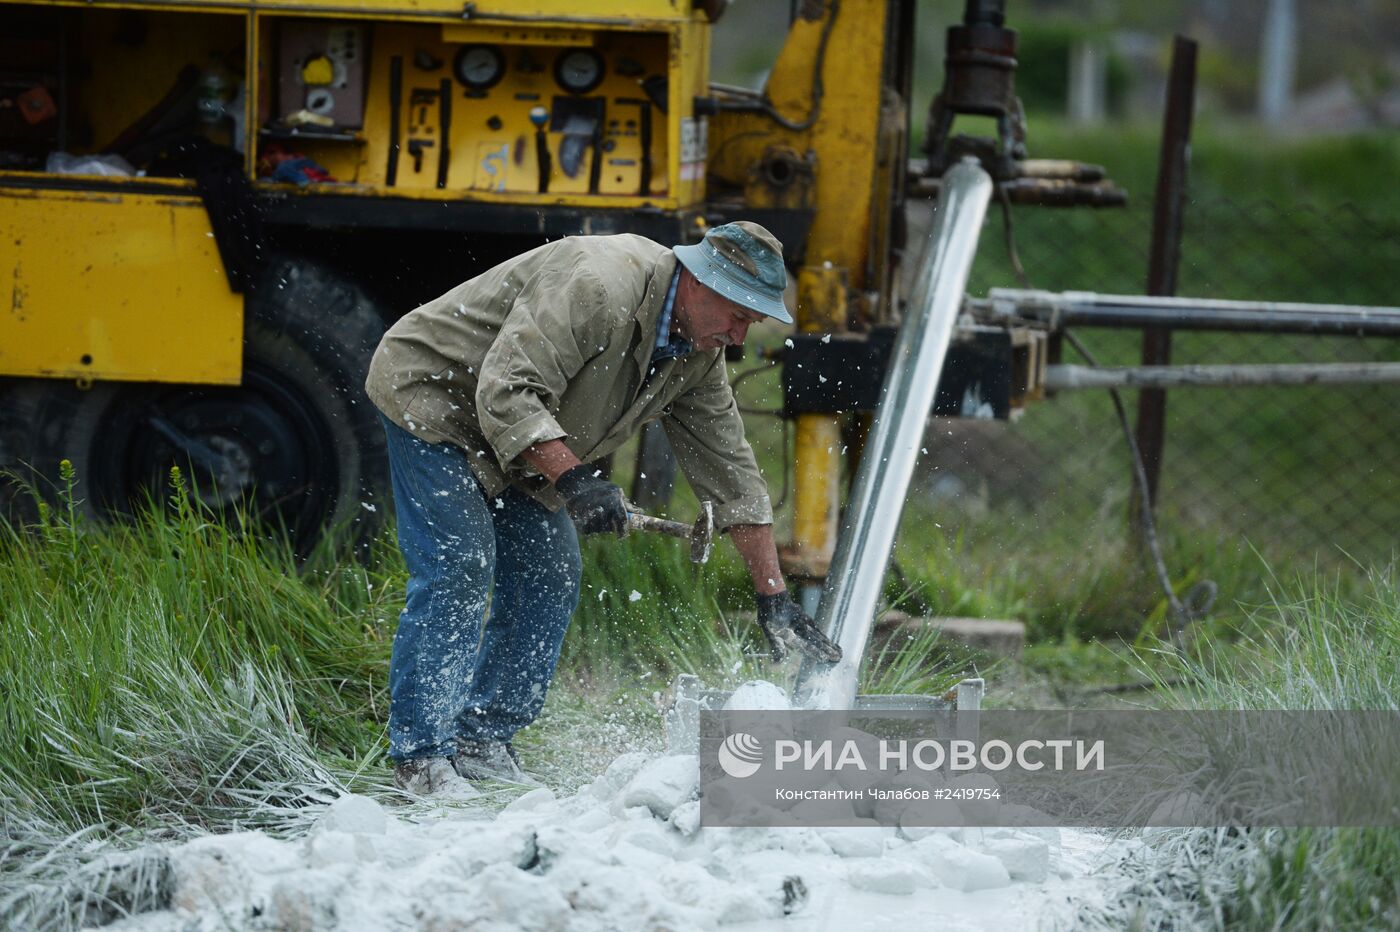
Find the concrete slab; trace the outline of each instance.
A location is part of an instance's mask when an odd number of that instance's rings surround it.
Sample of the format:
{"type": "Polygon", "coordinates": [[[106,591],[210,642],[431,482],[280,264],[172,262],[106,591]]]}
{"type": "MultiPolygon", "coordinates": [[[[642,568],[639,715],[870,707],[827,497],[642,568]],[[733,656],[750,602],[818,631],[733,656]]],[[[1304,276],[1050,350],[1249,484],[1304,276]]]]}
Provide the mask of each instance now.
{"type": "Polygon", "coordinates": [[[888,611],[877,622],[875,636],[882,640],[897,636],[917,636],[932,628],[938,630],[941,636],[951,642],[982,651],[995,656],[1018,660],[1022,657],[1026,634],[1024,622],[1017,620],[951,617],[917,617],[894,611],[888,611]]]}

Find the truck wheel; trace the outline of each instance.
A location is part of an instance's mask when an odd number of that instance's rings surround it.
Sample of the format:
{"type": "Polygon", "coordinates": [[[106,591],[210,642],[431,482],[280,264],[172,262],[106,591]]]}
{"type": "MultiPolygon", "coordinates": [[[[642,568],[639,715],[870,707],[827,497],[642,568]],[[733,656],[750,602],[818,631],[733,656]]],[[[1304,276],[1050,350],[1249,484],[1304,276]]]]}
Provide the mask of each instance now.
{"type": "Polygon", "coordinates": [[[21,419],[16,400],[25,382],[18,379],[0,378],[0,520],[20,525],[31,523],[37,518],[25,483],[28,478],[28,465],[32,459],[32,426],[21,419]]]}
{"type": "Polygon", "coordinates": [[[170,495],[170,468],[177,465],[202,502],[229,513],[239,504],[268,525],[284,528],[298,552],[305,555],[328,528],[347,530],[359,541],[367,539],[384,515],[388,484],[383,430],[362,388],[372,353],[384,329],[382,318],[360,289],[318,266],[298,261],[273,262],[262,284],[247,298],[243,377],[241,386],[102,382],[85,391],[66,383],[31,383],[28,421],[36,427],[35,464],[46,477],[56,477],[60,459],[72,461],[85,513],[103,519],[129,514],[149,500],[162,501],[170,495]]]}

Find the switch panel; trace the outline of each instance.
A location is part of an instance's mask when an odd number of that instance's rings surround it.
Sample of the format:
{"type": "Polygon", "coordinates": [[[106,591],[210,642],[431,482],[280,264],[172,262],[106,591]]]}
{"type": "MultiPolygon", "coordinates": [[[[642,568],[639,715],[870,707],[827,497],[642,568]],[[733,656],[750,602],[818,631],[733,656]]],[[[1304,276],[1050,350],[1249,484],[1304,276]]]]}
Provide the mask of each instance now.
{"type": "Polygon", "coordinates": [[[290,20],[281,24],[278,78],[278,113],[282,119],[303,110],[331,119],[337,129],[360,129],[364,119],[366,63],[368,58],[365,26],[319,21],[290,20]]]}
{"type": "MultiPolygon", "coordinates": [[[[367,117],[371,125],[399,114],[400,160],[393,187],[400,190],[436,186],[441,158],[444,187],[501,195],[515,194],[661,196],[666,193],[667,117],[645,95],[640,82],[648,78],[664,84],[669,65],[669,43],[666,34],[575,30],[565,35],[531,27],[453,26],[448,36],[438,28],[382,23],[375,25],[367,117]],[[409,64],[397,103],[381,78],[396,57],[409,64]],[[431,95],[443,78],[449,81],[450,97],[445,106],[431,95]],[[442,114],[451,115],[443,151],[442,114]],[[437,63],[437,68],[424,68],[418,61],[437,63]]],[[[391,153],[379,142],[389,134],[367,132],[359,167],[346,172],[371,185],[383,176],[391,153]]]]}

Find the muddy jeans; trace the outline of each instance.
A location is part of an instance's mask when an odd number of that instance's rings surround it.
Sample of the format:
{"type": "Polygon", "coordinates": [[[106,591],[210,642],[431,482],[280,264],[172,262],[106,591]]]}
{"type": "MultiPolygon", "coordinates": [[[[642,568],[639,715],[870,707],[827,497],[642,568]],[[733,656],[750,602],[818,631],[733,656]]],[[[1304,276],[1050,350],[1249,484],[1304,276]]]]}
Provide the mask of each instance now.
{"type": "Polygon", "coordinates": [[[538,716],[557,663],[564,634],[578,601],[581,566],[577,534],[565,510],[554,513],[514,488],[488,502],[461,449],[450,444],[428,444],[384,418],[398,526],[398,539],[409,573],[406,602],[393,644],[390,671],[390,757],[397,760],[454,753],[455,739],[506,740],[538,716]]]}

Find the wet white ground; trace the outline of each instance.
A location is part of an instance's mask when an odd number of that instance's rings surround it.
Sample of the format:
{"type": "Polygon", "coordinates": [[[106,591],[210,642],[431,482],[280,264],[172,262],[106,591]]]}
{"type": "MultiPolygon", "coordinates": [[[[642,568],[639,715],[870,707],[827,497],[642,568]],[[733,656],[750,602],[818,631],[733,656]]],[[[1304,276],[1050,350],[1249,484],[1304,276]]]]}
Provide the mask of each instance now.
{"type": "Polygon", "coordinates": [[[698,828],[695,757],[631,754],[618,758],[601,777],[572,796],[558,800],[548,789],[533,790],[494,815],[470,804],[412,808],[413,819],[402,818],[368,797],[348,796],[329,806],[305,838],[282,841],[257,832],[205,837],[169,850],[174,880],[172,909],[127,920],[111,928],[152,932],[228,929],[630,930],[635,929],[884,929],[936,923],[940,929],[1066,928],[1077,908],[1100,894],[1095,870],[1122,857],[1126,843],[1079,831],[956,828],[902,832],[888,828],[698,828]]]}
{"type": "MultiPolygon", "coordinates": [[[[820,828],[700,828],[696,755],[632,751],[613,760],[598,777],[562,799],[543,787],[523,794],[499,811],[482,798],[388,807],[368,797],[349,795],[326,807],[305,836],[283,841],[258,832],[210,836],[169,848],[171,909],[139,915],[110,927],[128,932],[197,932],[232,929],[322,930],[641,930],[739,929],[845,930],[938,927],[945,930],[1071,928],[1080,910],[1101,903],[1106,879],[1141,850],[1141,844],[1084,831],[1035,828],[897,827],[898,813],[879,813],[892,827],[820,828]]],[[[736,691],[728,707],[786,708],[786,694],[768,682],[752,681],[736,691]]],[[[978,802],[979,810],[951,808],[948,822],[971,821],[997,803],[978,802]]]]}

